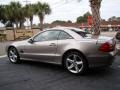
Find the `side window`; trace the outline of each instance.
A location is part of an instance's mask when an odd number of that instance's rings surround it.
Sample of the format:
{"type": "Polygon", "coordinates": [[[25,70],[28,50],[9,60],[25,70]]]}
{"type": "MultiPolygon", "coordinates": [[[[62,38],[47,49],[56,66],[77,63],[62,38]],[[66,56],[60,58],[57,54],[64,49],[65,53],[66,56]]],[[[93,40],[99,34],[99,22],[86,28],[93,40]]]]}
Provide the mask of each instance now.
{"type": "Polygon", "coordinates": [[[52,31],[47,31],[43,32],[38,35],[34,37],[34,41],[36,42],[40,41],[44,41],[57,40],[58,38],[58,34],[59,36],[60,31],[55,30],[57,31],[53,30],[55,31],[50,30],[52,31]]]}
{"type": "Polygon", "coordinates": [[[67,33],[63,31],[61,31],[59,36],[59,40],[68,39],[72,39],[74,38],[67,33]]]}

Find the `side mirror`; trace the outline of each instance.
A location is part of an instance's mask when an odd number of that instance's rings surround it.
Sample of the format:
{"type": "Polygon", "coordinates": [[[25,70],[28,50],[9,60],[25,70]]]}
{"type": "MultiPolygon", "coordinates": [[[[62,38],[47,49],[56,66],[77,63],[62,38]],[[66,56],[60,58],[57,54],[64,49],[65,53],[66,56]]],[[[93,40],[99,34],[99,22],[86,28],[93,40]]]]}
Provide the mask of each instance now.
{"type": "Polygon", "coordinates": [[[29,39],[28,42],[32,44],[34,42],[33,39],[29,39]]]}
{"type": "Polygon", "coordinates": [[[120,40],[120,32],[118,32],[115,37],[116,37],[117,40],[120,40]]]}

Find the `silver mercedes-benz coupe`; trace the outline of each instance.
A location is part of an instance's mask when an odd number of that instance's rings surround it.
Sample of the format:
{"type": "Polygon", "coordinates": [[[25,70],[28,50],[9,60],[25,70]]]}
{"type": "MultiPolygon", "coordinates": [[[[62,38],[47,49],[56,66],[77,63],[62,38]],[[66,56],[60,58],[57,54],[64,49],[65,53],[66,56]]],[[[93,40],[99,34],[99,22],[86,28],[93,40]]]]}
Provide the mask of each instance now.
{"type": "Polygon", "coordinates": [[[6,48],[9,59],[12,63],[18,63],[22,60],[28,60],[45,62],[50,63],[59,64],[63,65],[66,70],[74,74],[82,74],[86,72],[89,67],[102,67],[111,65],[114,60],[114,52],[113,54],[115,44],[113,38],[111,37],[100,36],[95,38],[90,34],[89,33],[77,28],[67,27],[57,27],[55,28],[47,29],[43,31],[40,32],[29,39],[27,40],[15,42],[10,45],[6,48]]]}

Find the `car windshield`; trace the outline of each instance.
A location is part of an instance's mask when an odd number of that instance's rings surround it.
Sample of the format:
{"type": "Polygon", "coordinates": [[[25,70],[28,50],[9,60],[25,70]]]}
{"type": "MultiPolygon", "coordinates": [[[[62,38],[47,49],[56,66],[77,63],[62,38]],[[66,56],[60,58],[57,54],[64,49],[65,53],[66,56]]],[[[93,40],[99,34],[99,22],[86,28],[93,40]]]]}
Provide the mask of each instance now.
{"type": "Polygon", "coordinates": [[[80,36],[85,37],[90,37],[92,35],[87,31],[83,31],[80,29],[81,30],[70,29],[73,31],[80,35],[80,36]]]}

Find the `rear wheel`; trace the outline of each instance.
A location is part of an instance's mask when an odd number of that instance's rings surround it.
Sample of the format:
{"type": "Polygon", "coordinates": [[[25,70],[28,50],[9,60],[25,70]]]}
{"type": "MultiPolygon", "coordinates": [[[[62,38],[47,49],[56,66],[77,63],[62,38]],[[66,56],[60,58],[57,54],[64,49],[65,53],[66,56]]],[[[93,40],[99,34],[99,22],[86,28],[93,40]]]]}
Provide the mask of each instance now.
{"type": "Polygon", "coordinates": [[[79,52],[69,52],[71,53],[67,53],[64,58],[64,63],[63,61],[64,66],[67,70],[68,71],[71,73],[78,75],[80,74],[84,74],[86,71],[88,67],[87,63],[84,57],[83,58],[83,54],[82,56],[79,52]]]}
{"type": "Polygon", "coordinates": [[[8,57],[10,61],[10,62],[15,63],[19,63],[20,61],[19,55],[17,49],[13,47],[11,47],[8,51],[8,57]]]}

